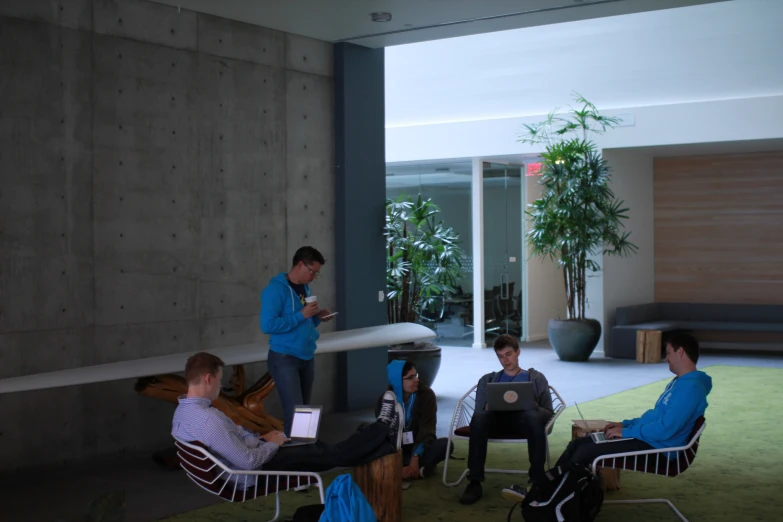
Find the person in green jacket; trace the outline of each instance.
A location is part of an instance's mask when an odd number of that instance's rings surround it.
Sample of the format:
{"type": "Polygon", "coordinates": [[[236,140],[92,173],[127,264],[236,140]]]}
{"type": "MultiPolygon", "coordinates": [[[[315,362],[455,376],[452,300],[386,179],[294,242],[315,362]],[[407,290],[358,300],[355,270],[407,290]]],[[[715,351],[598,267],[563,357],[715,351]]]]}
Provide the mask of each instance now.
{"type": "Polygon", "coordinates": [[[432,475],[435,466],[446,459],[447,438],[436,438],[437,410],[436,396],[430,387],[419,381],[418,373],[412,361],[394,360],[387,365],[388,387],[394,392],[404,411],[403,442],[403,479],[408,480],[423,478],[432,475]]]}

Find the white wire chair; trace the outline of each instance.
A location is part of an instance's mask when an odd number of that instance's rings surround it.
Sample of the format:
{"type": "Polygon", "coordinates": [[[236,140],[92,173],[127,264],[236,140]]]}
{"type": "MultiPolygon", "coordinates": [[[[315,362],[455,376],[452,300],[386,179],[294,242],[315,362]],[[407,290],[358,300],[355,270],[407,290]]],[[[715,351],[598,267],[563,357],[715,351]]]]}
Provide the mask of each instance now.
{"type": "MultiPolygon", "coordinates": [[[[447,444],[446,454],[449,455],[453,439],[469,440],[470,436],[470,423],[475,410],[476,392],[478,385],[474,385],[468,392],[459,399],[451,423],[447,444]]],[[[551,467],[548,437],[552,432],[555,422],[565,408],[565,403],[555,388],[549,386],[553,407],[554,414],[545,426],[545,432],[547,436],[546,449],[548,467],[551,467]]],[[[469,473],[469,469],[465,469],[456,481],[450,483],[447,475],[448,471],[449,459],[447,458],[444,463],[443,478],[444,485],[448,487],[454,487],[459,485],[469,473]]],[[[528,443],[525,438],[512,436],[503,438],[490,438],[489,443],[528,443]]],[[[491,469],[484,469],[488,473],[527,474],[527,470],[491,469]]]]}
{"type": "MultiPolygon", "coordinates": [[[[621,469],[674,477],[685,471],[694,461],[699,444],[701,435],[707,425],[705,419],[702,415],[696,421],[688,443],[683,446],[613,454],[599,456],[593,461],[592,470],[595,475],[597,467],[621,469]]],[[[661,503],[666,504],[684,522],[688,522],[687,518],[678,510],[669,499],[653,499],[604,500],[603,504],[622,504],[661,503]]]]}
{"type": "Polygon", "coordinates": [[[231,470],[209,452],[205,446],[199,442],[185,442],[175,437],[175,443],[180,464],[192,481],[204,490],[230,502],[242,502],[275,493],[275,515],[269,522],[278,520],[280,513],[280,491],[317,484],[322,505],[325,499],[322,477],[316,472],[257,471],[231,470]]]}

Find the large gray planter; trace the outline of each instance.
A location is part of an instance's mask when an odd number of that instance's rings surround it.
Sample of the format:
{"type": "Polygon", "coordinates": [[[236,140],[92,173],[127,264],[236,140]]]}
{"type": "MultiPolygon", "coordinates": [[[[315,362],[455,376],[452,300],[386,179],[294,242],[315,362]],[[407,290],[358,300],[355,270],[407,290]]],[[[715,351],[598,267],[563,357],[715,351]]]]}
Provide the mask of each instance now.
{"type": "Polygon", "coordinates": [[[396,359],[401,360],[412,360],[419,374],[419,379],[429,387],[432,387],[439,370],[441,362],[441,348],[431,343],[425,342],[416,342],[393,346],[388,351],[388,362],[396,359]]]}
{"type": "Polygon", "coordinates": [[[559,358],[564,361],[587,361],[595,348],[601,335],[601,323],[594,319],[576,320],[562,320],[550,319],[548,323],[548,333],[550,342],[559,358]]]}

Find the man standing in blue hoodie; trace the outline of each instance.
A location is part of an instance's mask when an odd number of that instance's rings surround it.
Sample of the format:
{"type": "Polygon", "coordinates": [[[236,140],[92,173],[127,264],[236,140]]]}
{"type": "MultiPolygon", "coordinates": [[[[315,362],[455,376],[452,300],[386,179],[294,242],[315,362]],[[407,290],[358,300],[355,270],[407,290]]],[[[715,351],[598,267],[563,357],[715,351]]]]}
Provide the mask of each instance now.
{"type": "Polygon", "coordinates": [[[325,260],[322,254],[312,246],[298,248],[293,258],[292,267],[287,274],[283,272],[274,277],[262,292],[260,322],[262,331],[270,336],[268,367],[278,392],[284,413],[284,433],[290,435],[295,405],[309,404],[314,378],[314,354],[319,336],[317,328],[322,321],[327,322],[332,318],[323,318],[331,313],[326,309],[320,309],[317,301],[307,302],[307,298],[311,296],[309,284],[318,277],[325,260]]]}
{"type": "MultiPolygon", "coordinates": [[[[676,376],[666,387],[653,408],[636,418],[607,424],[604,430],[607,438],[629,438],[629,440],[597,444],[588,436],[579,438],[571,442],[556,464],[561,470],[568,470],[574,463],[589,466],[598,456],[629,452],[682,446],[687,443],[696,421],[705,411],[708,405],[707,396],[713,387],[710,375],[696,369],[699,353],[698,341],[690,334],[681,333],[672,335],[667,342],[666,359],[670,370],[676,376]]],[[[517,485],[503,491],[503,496],[517,501],[524,497],[525,490],[517,485]]]]}

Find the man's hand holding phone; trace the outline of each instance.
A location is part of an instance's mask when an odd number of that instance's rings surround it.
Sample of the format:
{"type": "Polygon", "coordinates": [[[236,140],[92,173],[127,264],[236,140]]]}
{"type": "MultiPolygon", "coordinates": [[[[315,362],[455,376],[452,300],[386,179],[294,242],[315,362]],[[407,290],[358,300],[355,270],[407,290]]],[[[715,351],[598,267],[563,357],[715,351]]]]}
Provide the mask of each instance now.
{"type": "Polygon", "coordinates": [[[318,314],[319,319],[324,322],[328,322],[332,320],[339,312],[331,312],[327,309],[322,309],[318,314]]]}

